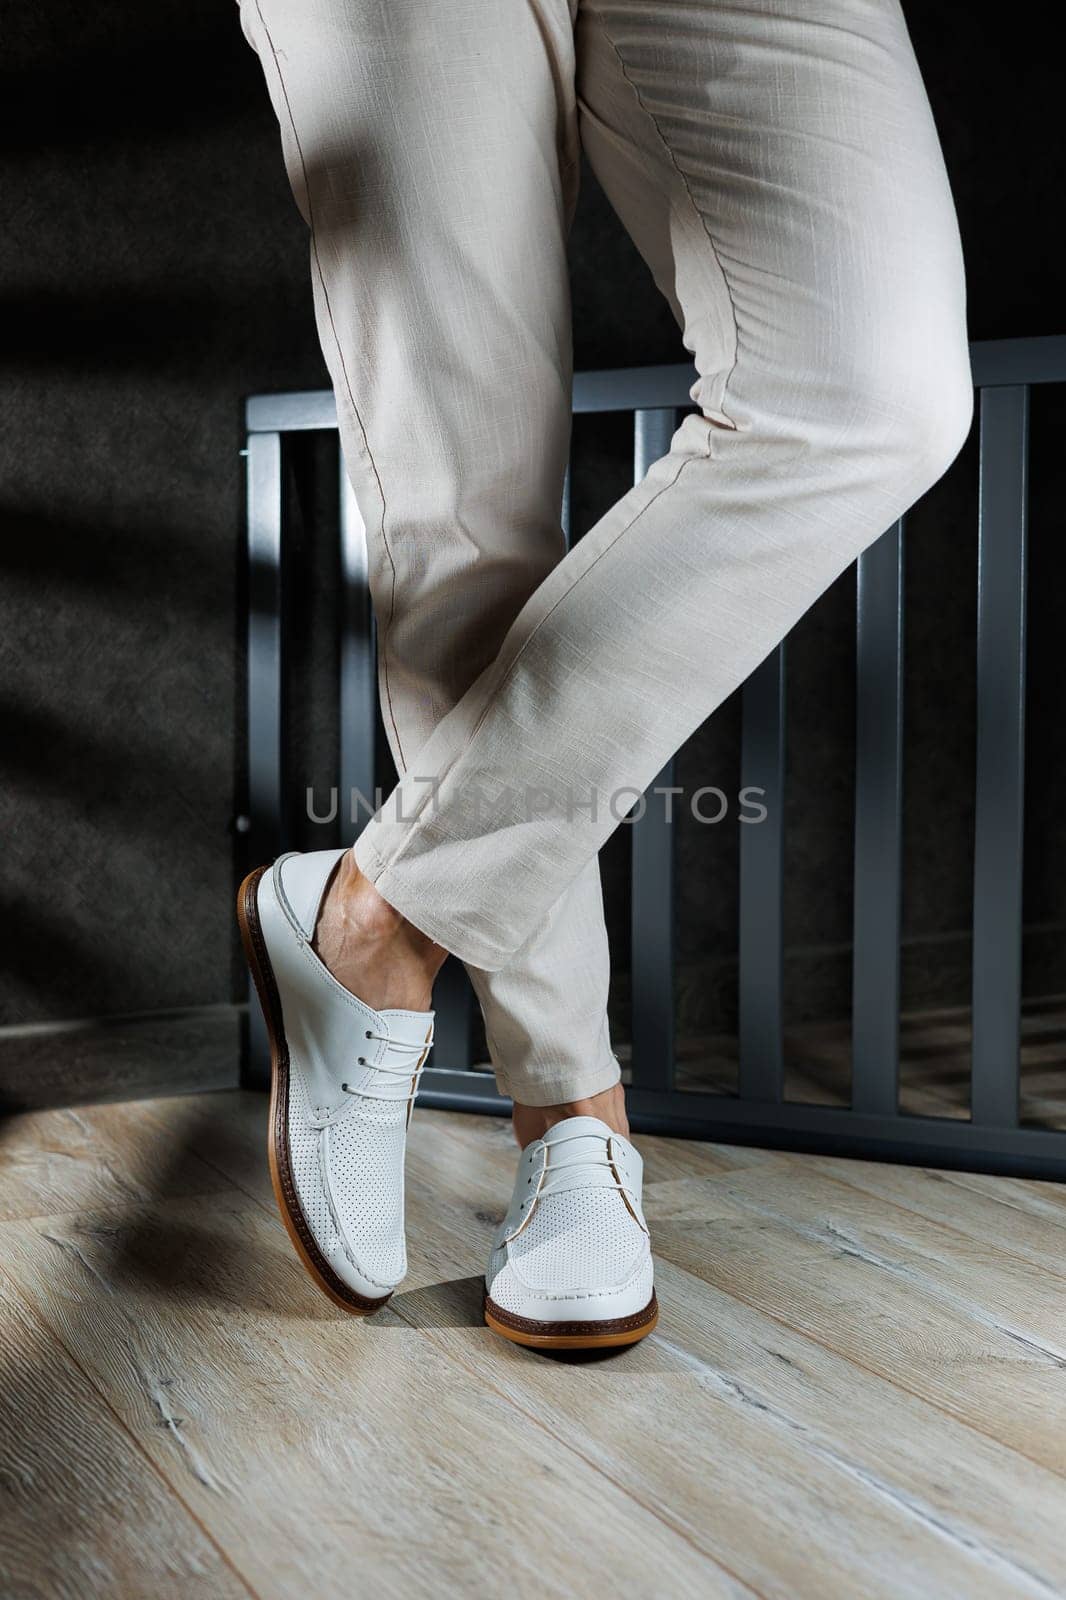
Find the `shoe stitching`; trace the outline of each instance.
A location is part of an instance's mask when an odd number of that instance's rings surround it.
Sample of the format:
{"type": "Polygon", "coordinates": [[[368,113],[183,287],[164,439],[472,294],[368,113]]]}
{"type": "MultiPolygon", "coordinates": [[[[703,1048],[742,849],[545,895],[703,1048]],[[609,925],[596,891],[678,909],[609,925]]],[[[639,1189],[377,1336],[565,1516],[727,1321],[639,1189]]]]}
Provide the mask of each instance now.
{"type": "Polygon", "coordinates": [[[646,1327],[658,1317],[658,1303],[653,1289],[649,1304],[640,1311],[624,1318],[578,1320],[567,1322],[525,1317],[505,1310],[492,1301],[490,1295],[486,1294],[485,1301],[486,1317],[489,1313],[505,1326],[531,1333],[540,1333],[548,1329],[550,1336],[578,1336],[607,1331],[619,1332],[632,1331],[646,1327]]]}
{"type": "Polygon", "coordinates": [[[638,1281],[652,1257],[650,1247],[646,1246],[642,1253],[640,1264],[622,1284],[602,1289],[551,1292],[536,1289],[524,1278],[514,1262],[508,1258],[493,1280],[494,1281],[508,1268],[523,1290],[527,1290],[534,1301],[553,1301],[570,1300],[581,1301],[601,1298],[608,1299],[625,1294],[638,1281]]]}
{"type": "Polygon", "coordinates": [[[620,1288],[600,1291],[589,1291],[558,1293],[532,1293],[529,1298],[531,1304],[542,1304],[569,1302],[584,1302],[596,1300],[608,1301],[621,1296],[631,1288],[638,1274],[628,1284],[620,1288]]]}
{"type": "MultiPolygon", "coordinates": [[[[399,1278],[392,1282],[374,1278],[355,1257],[336,1205],[329,1174],[329,1151],[327,1138],[320,1139],[316,1157],[316,1170],[339,1243],[348,1262],[365,1281],[383,1289],[394,1289],[406,1274],[406,1262],[399,1278]]],[[[322,1129],[321,1134],[328,1137],[329,1129],[322,1129]]]]}
{"type": "MultiPolygon", "coordinates": [[[[357,1260],[352,1250],[336,1205],[329,1179],[328,1158],[328,1145],[323,1136],[329,1131],[322,1128],[315,1150],[315,1176],[326,1202],[335,1235],[343,1253],[351,1266],[367,1283],[387,1291],[393,1290],[406,1274],[406,1268],[394,1282],[376,1278],[357,1260]]],[[[308,1230],[327,1260],[332,1260],[335,1254],[335,1246],[319,1239],[312,1228],[301,1203],[301,1210],[308,1230]]],[[[305,1079],[304,1090],[306,1095],[306,1075],[300,1067],[290,1061],[290,1074],[294,1068],[305,1079]]],[[[299,1189],[293,1177],[293,1185],[299,1201],[299,1189]]]]}

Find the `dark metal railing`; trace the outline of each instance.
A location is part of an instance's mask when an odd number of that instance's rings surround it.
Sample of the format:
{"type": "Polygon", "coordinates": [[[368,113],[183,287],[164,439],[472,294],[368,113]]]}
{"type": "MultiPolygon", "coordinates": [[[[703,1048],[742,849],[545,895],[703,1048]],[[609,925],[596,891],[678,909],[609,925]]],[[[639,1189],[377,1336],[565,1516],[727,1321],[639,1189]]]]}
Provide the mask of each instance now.
{"type": "MultiPolygon", "coordinates": [[[[1027,511],[1030,387],[1066,379],[1066,336],[976,343],[970,347],[980,433],[976,809],[973,911],[972,1089],[970,1118],[906,1115],[899,1106],[904,564],[905,516],[868,549],[857,563],[857,685],[851,1103],[847,1108],[786,1101],[783,1035],[783,923],[786,643],[774,650],[742,691],[742,785],[762,788],[767,819],[740,831],[738,1094],[714,1094],[675,1088],[673,832],[664,807],[649,805],[632,832],[632,990],[631,1114],[638,1129],[1000,1171],[1066,1176],[1066,1132],[1022,1126],[1019,1121],[1027,511]]],[[[282,582],[285,434],[337,428],[333,395],[325,392],[253,397],[247,403],[248,545],[251,572],[248,647],[249,809],[252,859],[265,861],[284,847],[286,777],[283,716],[286,646],[282,582]]],[[[340,682],[340,793],[374,795],[377,701],[364,526],[341,467],[342,644],[340,682]]],[[[682,365],[577,374],[573,385],[574,412],[633,412],[635,482],[665,452],[682,413],[690,407],[694,370],[682,365]]],[[[470,1069],[472,995],[460,965],[449,961],[437,989],[438,1038],[422,1097],[432,1105],[505,1111],[490,1074],[470,1069]]],[[[266,1070],[266,1043],[254,1004],[249,1081],[263,1082],[266,1070]]],[[[569,533],[569,474],[564,495],[563,527],[569,533]]],[[[673,783],[673,762],[655,783],[673,783]]]]}

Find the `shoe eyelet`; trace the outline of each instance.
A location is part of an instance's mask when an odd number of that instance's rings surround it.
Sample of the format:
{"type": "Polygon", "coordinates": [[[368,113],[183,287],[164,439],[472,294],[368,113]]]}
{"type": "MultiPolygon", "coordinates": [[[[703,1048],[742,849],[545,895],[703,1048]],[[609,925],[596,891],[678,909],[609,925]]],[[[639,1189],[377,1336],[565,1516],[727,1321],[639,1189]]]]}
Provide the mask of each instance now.
{"type": "Polygon", "coordinates": [[[341,1084],[341,1088],[342,1092],[348,1092],[348,1085],[346,1082],[341,1084]]]}
{"type": "Polygon", "coordinates": [[[367,1064],[364,1057],[359,1057],[357,1063],[362,1066],[367,1064]]]}
{"type": "Polygon", "coordinates": [[[365,1030],[365,1037],[368,1039],[372,1037],[371,1030],[365,1030]]]}

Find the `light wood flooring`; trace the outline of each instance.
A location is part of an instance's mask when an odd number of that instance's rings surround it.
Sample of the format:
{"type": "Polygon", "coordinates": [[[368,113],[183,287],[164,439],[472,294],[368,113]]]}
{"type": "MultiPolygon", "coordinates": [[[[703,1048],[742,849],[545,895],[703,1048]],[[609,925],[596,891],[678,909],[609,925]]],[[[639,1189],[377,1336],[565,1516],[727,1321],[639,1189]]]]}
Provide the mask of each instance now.
{"type": "Polygon", "coordinates": [[[538,1600],[769,1596],[785,1600],[1023,1597],[1058,1600],[1066,1593],[1066,1186],[643,1138],[662,1315],[658,1332],[627,1353],[551,1359],[497,1340],[480,1322],[480,1278],[488,1239],[509,1193],[515,1153],[504,1121],[419,1111],[408,1161],[411,1276],[385,1312],[351,1320],[318,1294],[295,1258],[275,1212],[263,1152],[266,1099],[236,1092],[33,1114],[0,1122],[0,1592],[4,1599],[218,1597],[486,1596],[538,1600]]]}

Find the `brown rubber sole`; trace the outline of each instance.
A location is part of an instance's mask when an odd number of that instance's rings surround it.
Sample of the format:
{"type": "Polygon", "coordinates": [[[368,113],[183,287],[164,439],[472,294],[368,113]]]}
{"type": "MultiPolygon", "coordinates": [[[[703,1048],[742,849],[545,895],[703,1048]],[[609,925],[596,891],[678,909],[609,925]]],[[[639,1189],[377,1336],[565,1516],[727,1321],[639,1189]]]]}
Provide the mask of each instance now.
{"type": "Polygon", "coordinates": [[[243,880],[237,896],[237,916],[245,955],[254,981],[267,1026],[271,1053],[272,1080],[267,1143],[269,1167],[273,1190],[283,1223],[301,1262],[320,1290],[342,1309],[354,1315],[368,1315],[387,1303],[391,1293],[376,1299],[365,1298],[344,1284],[321,1254],[301,1210],[291,1169],[288,1139],[289,1058],[283,1023],[282,1007],[258,917],[257,890],[262,876],[271,869],[269,865],[256,869],[243,880]]]}
{"type": "Polygon", "coordinates": [[[517,1344],[536,1349],[561,1350],[624,1346],[638,1342],[652,1332],[658,1322],[658,1303],[654,1293],[644,1310],[629,1317],[596,1321],[546,1322],[525,1318],[503,1310],[486,1294],[484,1305],[484,1320],[492,1331],[517,1344]]]}

